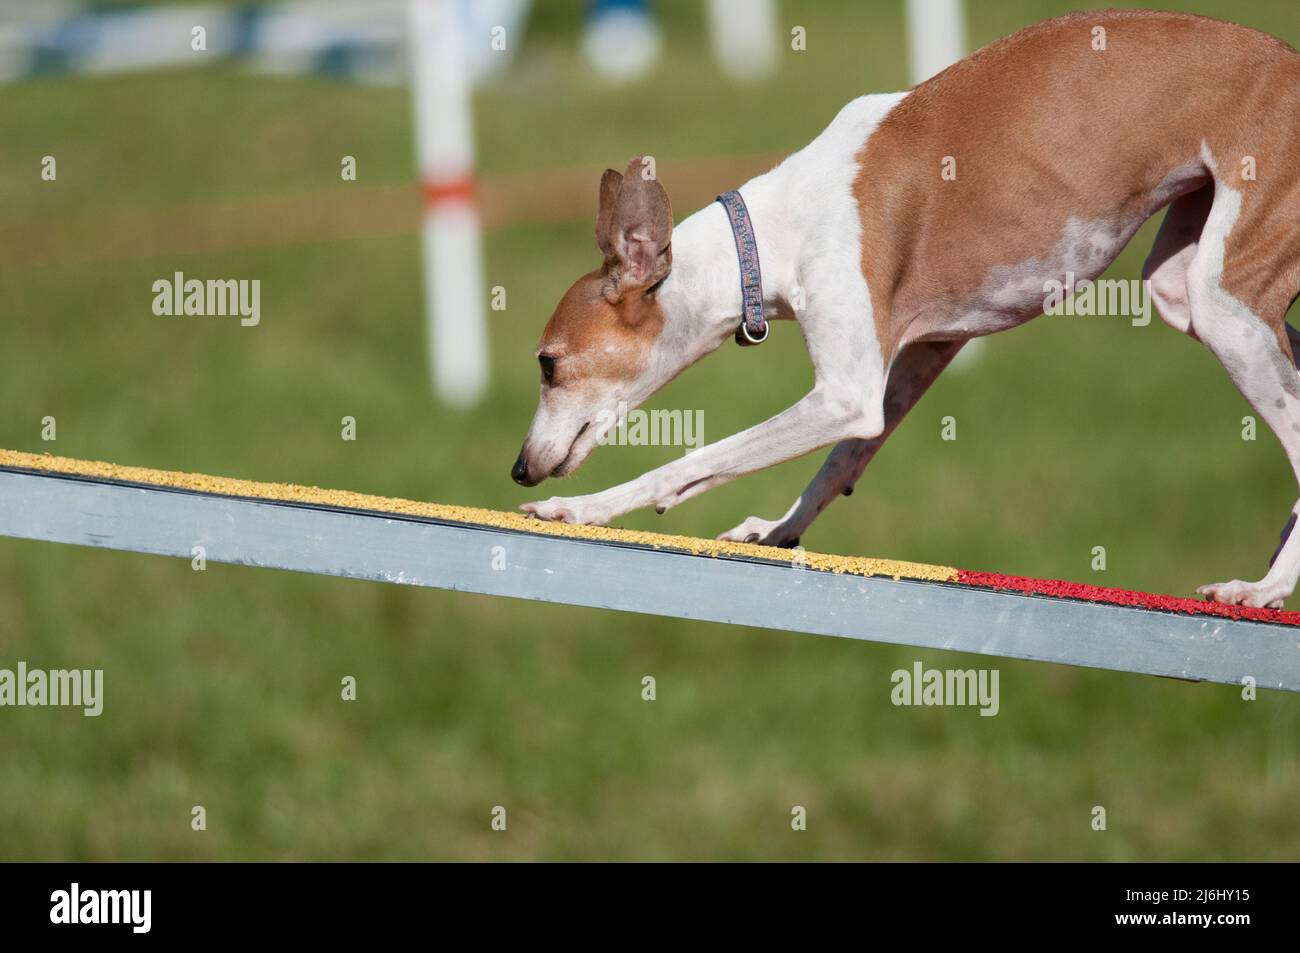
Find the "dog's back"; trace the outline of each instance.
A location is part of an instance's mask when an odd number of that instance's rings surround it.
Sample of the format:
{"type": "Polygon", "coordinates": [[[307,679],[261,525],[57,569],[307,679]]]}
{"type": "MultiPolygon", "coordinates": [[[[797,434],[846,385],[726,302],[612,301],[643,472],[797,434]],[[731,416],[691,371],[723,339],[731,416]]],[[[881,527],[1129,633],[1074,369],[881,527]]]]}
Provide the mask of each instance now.
{"type": "MultiPolygon", "coordinates": [[[[1300,223],[1300,55],[1283,41],[1252,29],[1186,14],[1139,11],[1076,13],[1033,26],[986,47],[912,90],[883,120],[862,148],[856,190],[863,219],[863,266],[872,289],[893,289],[872,304],[884,347],[942,330],[946,309],[965,312],[971,333],[984,333],[1036,315],[1042,308],[1042,270],[1069,271],[1089,280],[1104,270],[1145,220],[1174,200],[1220,177],[1245,187],[1243,218],[1259,207],[1287,202],[1300,223]],[[1240,179],[1244,161],[1257,178],[1240,179]],[[906,330],[915,315],[923,326],[906,330]]],[[[1251,289],[1262,311],[1274,312],[1296,265],[1279,260],[1277,288],[1251,289]]],[[[1254,236],[1238,231],[1230,245],[1254,249],[1254,236]]]]}

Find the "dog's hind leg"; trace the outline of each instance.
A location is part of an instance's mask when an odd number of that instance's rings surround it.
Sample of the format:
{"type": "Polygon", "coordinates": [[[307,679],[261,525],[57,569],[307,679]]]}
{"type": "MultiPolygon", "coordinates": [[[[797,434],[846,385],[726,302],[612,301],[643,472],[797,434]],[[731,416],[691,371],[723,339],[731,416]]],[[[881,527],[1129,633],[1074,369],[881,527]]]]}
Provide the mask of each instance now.
{"type": "MultiPolygon", "coordinates": [[[[1192,332],[1217,356],[1243,395],[1279,439],[1300,485],[1300,383],[1292,343],[1296,336],[1285,323],[1285,313],[1300,284],[1295,265],[1270,264],[1281,249],[1295,252],[1300,244],[1300,224],[1274,220],[1241,221],[1241,194],[1220,185],[1200,243],[1187,275],[1192,332]],[[1235,241],[1227,254],[1228,274],[1240,280],[1225,282],[1225,245],[1229,234],[1242,226],[1250,241],[1235,241]]],[[[1266,575],[1255,583],[1238,580],[1199,587],[1198,592],[1218,602],[1254,606],[1280,607],[1300,580],[1300,534],[1286,532],[1266,575]]],[[[1300,513],[1298,501],[1291,512],[1291,527],[1300,513]]]]}
{"type": "Polygon", "coordinates": [[[719,535],[717,539],[789,547],[798,545],[801,535],[827,506],[839,496],[851,493],[853,486],[891,433],[962,347],[965,341],[939,341],[910,344],[899,356],[889,373],[884,401],[885,430],[877,438],[844,440],[833,448],[824,464],[786,514],[778,520],[768,520],[751,516],[735,528],[719,535]]]}

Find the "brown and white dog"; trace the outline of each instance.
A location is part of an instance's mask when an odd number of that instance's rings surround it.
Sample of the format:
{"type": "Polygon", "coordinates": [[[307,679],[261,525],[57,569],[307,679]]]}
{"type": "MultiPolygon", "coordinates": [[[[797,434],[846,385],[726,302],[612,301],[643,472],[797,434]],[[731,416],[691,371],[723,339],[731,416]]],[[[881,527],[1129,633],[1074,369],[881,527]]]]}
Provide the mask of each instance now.
{"type": "MultiPolygon", "coordinates": [[[[1300,290],[1300,55],[1285,43],[1253,30],[1188,14],[1111,10],[1056,18],[1001,39],[906,93],[865,96],[849,103],[813,143],[740,188],[757,236],[768,315],[798,320],[815,370],[815,385],[805,397],[771,419],[601,493],[527,504],[522,509],[542,519],[601,524],[639,507],[661,511],[723,483],[834,443],[827,461],[788,512],[775,521],[751,517],[719,538],[789,546],[837,495],[848,492],[889,434],[968,339],[1019,325],[1043,312],[1047,283],[1099,276],[1147,218],[1169,207],[1143,272],[1164,321],[1206,344],[1281,442],[1300,480],[1300,385],[1285,314],[1300,290]]],[[[733,337],[741,318],[740,274],[733,234],[724,207],[714,203],[673,228],[668,196],[637,157],[623,176],[609,169],[601,179],[596,234],[604,262],[570,287],[546,326],[537,353],[543,376],[539,406],[511,476],[525,486],[575,471],[624,407],[633,409],[691,364],[733,337]]],[[[1222,603],[1279,607],[1300,577],[1300,532],[1285,539],[1263,580],[1206,585],[1197,591],[1222,603]]]]}

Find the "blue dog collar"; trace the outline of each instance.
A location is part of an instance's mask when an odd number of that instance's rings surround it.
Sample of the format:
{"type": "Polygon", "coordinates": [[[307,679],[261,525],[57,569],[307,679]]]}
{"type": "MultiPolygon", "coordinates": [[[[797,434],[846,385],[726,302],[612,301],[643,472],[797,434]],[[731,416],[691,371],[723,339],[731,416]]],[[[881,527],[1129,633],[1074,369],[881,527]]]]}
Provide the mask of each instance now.
{"type": "Polygon", "coordinates": [[[744,346],[761,344],[768,336],[768,326],[764,313],[760,262],[751,219],[744,201],[738,191],[732,190],[717,197],[716,201],[722,205],[726,212],[733,232],[740,268],[742,299],[742,321],[736,331],[735,338],[738,344],[744,346]]]}

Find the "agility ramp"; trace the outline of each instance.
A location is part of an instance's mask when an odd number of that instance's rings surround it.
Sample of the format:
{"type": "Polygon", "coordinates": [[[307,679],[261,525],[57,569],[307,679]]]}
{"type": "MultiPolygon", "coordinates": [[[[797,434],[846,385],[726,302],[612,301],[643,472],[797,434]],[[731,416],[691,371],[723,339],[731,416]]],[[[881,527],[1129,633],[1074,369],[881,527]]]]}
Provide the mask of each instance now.
{"type": "Polygon", "coordinates": [[[783,630],[1230,684],[1250,678],[1260,687],[1300,691],[1300,612],[1235,607],[1131,591],[888,560],[837,556],[678,536],[542,522],[518,514],[402,500],[342,491],[179,473],[0,450],[0,535],[192,559],[200,546],[206,560],[783,630]]]}

